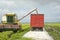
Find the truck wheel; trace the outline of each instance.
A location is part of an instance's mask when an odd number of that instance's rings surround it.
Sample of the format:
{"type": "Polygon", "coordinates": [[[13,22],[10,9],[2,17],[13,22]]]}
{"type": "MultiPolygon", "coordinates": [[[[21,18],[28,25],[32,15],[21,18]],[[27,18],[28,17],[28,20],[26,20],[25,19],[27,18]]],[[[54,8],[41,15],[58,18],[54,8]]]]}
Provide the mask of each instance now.
{"type": "Polygon", "coordinates": [[[40,28],[40,31],[43,31],[43,28],[40,28]]]}
{"type": "Polygon", "coordinates": [[[13,30],[14,34],[15,33],[19,30],[13,30]]]}
{"type": "Polygon", "coordinates": [[[0,32],[3,32],[2,28],[1,30],[0,28],[0,32]]]}
{"type": "Polygon", "coordinates": [[[34,29],[36,28],[31,28],[32,31],[36,30],[34,29]]]}

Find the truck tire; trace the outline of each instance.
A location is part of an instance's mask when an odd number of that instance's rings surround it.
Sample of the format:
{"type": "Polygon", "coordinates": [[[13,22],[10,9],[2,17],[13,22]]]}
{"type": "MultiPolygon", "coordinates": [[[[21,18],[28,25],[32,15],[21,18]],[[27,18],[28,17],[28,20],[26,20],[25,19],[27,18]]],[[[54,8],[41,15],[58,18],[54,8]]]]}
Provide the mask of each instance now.
{"type": "Polygon", "coordinates": [[[15,33],[19,30],[13,30],[14,34],[15,33]]]}
{"type": "Polygon", "coordinates": [[[0,29],[0,32],[3,32],[3,29],[0,29]]]}

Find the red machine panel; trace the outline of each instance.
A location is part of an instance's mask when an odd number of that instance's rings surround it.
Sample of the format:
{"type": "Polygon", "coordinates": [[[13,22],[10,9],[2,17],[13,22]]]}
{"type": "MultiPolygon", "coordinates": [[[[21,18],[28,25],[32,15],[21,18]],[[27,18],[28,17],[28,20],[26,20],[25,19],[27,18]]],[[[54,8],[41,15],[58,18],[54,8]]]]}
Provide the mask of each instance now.
{"type": "Polygon", "coordinates": [[[43,27],[44,27],[44,14],[31,14],[31,18],[30,23],[31,27],[40,27],[38,28],[43,27]]]}

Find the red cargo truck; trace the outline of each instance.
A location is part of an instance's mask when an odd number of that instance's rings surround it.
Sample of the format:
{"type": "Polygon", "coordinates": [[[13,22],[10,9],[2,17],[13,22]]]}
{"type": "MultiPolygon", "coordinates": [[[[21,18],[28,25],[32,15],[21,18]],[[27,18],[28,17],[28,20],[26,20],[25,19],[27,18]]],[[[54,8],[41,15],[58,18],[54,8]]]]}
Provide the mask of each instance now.
{"type": "Polygon", "coordinates": [[[43,30],[44,24],[44,14],[31,14],[31,18],[30,23],[32,29],[35,30],[36,29],[43,30]]]}

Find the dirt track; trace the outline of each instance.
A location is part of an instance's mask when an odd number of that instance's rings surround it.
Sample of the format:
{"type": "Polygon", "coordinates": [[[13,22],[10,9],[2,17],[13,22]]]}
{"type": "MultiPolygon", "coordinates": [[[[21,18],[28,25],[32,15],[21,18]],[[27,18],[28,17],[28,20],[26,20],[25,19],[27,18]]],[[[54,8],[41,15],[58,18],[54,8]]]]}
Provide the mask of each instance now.
{"type": "Polygon", "coordinates": [[[44,29],[44,31],[30,31],[26,33],[23,37],[31,38],[35,40],[53,40],[53,39],[48,33],[48,31],[47,33],[44,29]]]}

